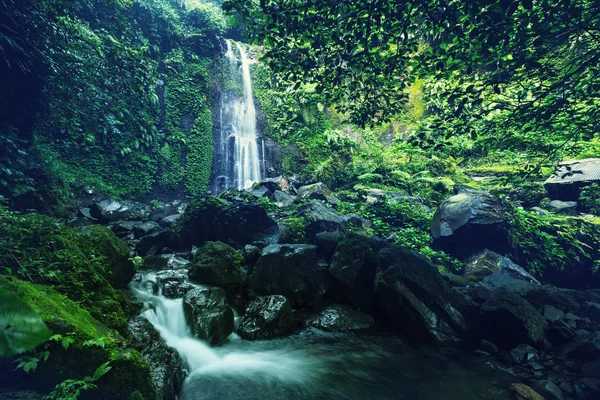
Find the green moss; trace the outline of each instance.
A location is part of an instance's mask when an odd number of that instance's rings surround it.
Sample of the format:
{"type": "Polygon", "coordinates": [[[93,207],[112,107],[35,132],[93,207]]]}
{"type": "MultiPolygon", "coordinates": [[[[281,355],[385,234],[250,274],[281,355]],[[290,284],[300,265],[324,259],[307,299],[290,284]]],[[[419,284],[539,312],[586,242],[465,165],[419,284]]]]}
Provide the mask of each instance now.
{"type": "Polygon", "coordinates": [[[207,242],[198,250],[193,259],[190,268],[189,274],[191,279],[199,283],[222,286],[233,285],[240,285],[244,278],[244,271],[242,267],[244,260],[243,256],[230,246],[221,242],[207,242]]]}
{"type": "Polygon", "coordinates": [[[365,238],[359,237],[350,237],[341,241],[336,248],[336,251],[332,260],[332,266],[337,266],[347,268],[351,270],[358,270],[372,259],[373,255],[373,250],[365,238]]]}
{"type": "Polygon", "coordinates": [[[290,217],[281,220],[282,231],[283,229],[282,235],[285,235],[286,239],[286,243],[297,243],[299,244],[307,242],[306,230],[308,226],[308,222],[305,218],[301,217],[290,217]]]}

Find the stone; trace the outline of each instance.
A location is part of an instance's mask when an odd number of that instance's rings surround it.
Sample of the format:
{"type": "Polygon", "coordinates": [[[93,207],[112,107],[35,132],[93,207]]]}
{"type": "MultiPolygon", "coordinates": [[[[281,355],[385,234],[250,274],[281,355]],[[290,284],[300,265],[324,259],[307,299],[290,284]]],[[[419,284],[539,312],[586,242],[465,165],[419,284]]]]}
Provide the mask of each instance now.
{"type": "Polygon", "coordinates": [[[164,231],[160,231],[143,237],[136,243],[135,248],[136,252],[141,256],[152,256],[160,253],[162,249],[168,246],[172,243],[169,233],[164,231]]]}
{"type": "Polygon", "coordinates": [[[322,232],[315,235],[315,240],[318,250],[319,255],[323,257],[330,264],[336,249],[339,243],[346,237],[345,233],[341,232],[322,232]]]}
{"type": "Polygon", "coordinates": [[[196,288],[197,287],[188,282],[184,281],[169,281],[165,282],[162,288],[162,295],[167,298],[172,299],[176,299],[183,298],[187,293],[196,288]]]}
{"type": "Polygon", "coordinates": [[[268,246],[263,249],[261,256],[256,263],[252,273],[248,279],[248,288],[266,294],[279,294],[285,296],[293,306],[308,306],[320,304],[329,287],[327,276],[328,266],[318,257],[317,246],[304,244],[278,244],[268,246]]]}
{"type": "Polygon", "coordinates": [[[544,186],[550,198],[565,201],[578,201],[580,189],[593,183],[600,183],[600,158],[592,158],[587,159],[568,161],[559,163],[555,172],[545,181],[544,186]]]}
{"type": "Polygon", "coordinates": [[[246,312],[241,322],[237,332],[242,338],[252,340],[263,339],[267,339],[283,335],[289,333],[294,327],[294,322],[292,310],[290,303],[284,296],[278,295],[270,295],[272,296],[258,297],[250,302],[246,307],[246,312]]]}
{"type": "Polygon", "coordinates": [[[498,293],[481,306],[481,315],[484,338],[491,341],[502,349],[508,349],[522,343],[528,343],[534,345],[540,346],[545,338],[545,334],[547,329],[547,322],[543,317],[535,308],[519,295],[512,293],[498,293]]]}
{"type": "Polygon", "coordinates": [[[558,352],[559,355],[566,358],[578,360],[584,362],[589,362],[594,360],[600,358],[600,332],[593,333],[589,333],[578,337],[573,341],[564,345],[558,352]]]}
{"type": "Polygon", "coordinates": [[[557,321],[561,319],[565,316],[565,313],[559,309],[551,305],[545,305],[543,309],[543,314],[544,318],[548,321],[557,321]]]}
{"type": "Polygon", "coordinates": [[[181,387],[185,378],[183,364],[176,350],[167,345],[149,321],[140,314],[129,321],[129,329],[132,347],[138,350],[150,367],[153,382],[164,400],[175,400],[178,396],[181,387]]]}
{"type": "Polygon", "coordinates": [[[80,216],[87,219],[91,221],[97,221],[97,219],[93,217],[92,216],[90,212],[91,209],[86,207],[82,207],[84,208],[79,208],[79,210],[78,211],[80,216]]]}
{"type": "Polygon", "coordinates": [[[241,251],[241,253],[244,258],[244,262],[247,266],[252,267],[253,267],[256,262],[260,257],[261,253],[261,251],[257,246],[251,245],[246,245],[241,251]]]}
{"type": "Polygon", "coordinates": [[[547,334],[547,336],[551,343],[556,346],[559,346],[571,341],[576,338],[577,334],[568,324],[561,320],[558,320],[549,322],[549,328],[547,334]]]}
{"type": "Polygon", "coordinates": [[[242,267],[244,260],[243,256],[230,246],[221,242],[206,242],[196,253],[190,265],[188,274],[191,281],[202,284],[225,287],[239,287],[246,278],[246,272],[242,267]]]}
{"type": "Polygon", "coordinates": [[[498,199],[487,192],[464,186],[456,185],[455,190],[457,194],[444,201],[438,208],[434,215],[431,227],[434,240],[433,244],[434,248],[442,250],[455,257],[465,259],[474,254],[485,249],[489,249],[501,253],[508,253],[510,248],[507,231],[507,214],[505,205],[498,199]]]}
{"type": "Polygon", "coordinates": [[[536,381],[533,385],[533,389],[541,395],[548,400],[565,400],[565,397],[562,391],[555,383],[548,379],[544,380],[540,380],[536,381]]]}
{"type": "Polygon", "coordinates": [[[255,187],[253,186],[252,188],[248,189],[246,189],[247,192],[257,199],[263,198],[263,197],[267,198],[271,197],[272,193],[272,192],[267,189],[267,188],[263,186],[259,186],[255,187]]]}
{"type": "Polygon", "coordinates": [[[318,313],[311,316],[306,320],[306,325],[311,326],[324,331],[337,332],[344,332],[362,330],[370,328],[374,325],[374,320],[372,316],[353,309],[345,305],[335,304],[325,308],[318,313]]]}
{"type": "Polygon", "coordinates": [[[173,254],[162,254],[160,255],[148,256],[144,258],[143,269],[153,270],[174,269],[180,269],[187,268],[191,262],[181,257],[177,256],[173,254]]]}
{"type": "Polygon", "coordinates": [[[482,252],[470,258],[465,265],[465,277],[471,281],[478,282],[483,286],[494,291],[503,290],[523,294],[538,288],[540,284],[536,279],[521,267],[514,263],[509,259],[487,249],[482,252]]]}
{"type": "Polygon", "coordinates": [[[297,197],[297,201],[315,200],[319,200],[324,201],[330,204],[337,204],[339,201],[330,189],[324,184],[319,182],[314,184],[303,186],[298,189],[297,197]]]}
{"type": "Polygon", "coordinates": [[[132,210],[130,204],[109,199],[92,204],[90,208],[90,216],[93,218],[105,223],[128,219],[132,215],[132,210]]]}
{"type": "Polygon", "coordinates": [[[485,340],[481,340],[480,344],[480,348],[484,351],[488,353],[493,355],[498,354],[499,350],[497,346],[490,342],[485,340]]]}
{"type": "Polygon", "coordinates": [[[188,292],[183,299],[183,305],[185,317],[189,327],[193,335],[198,338],[205,341],[211,345],[217,345],[223,343],[233,331],[234,325],[234,316],[233,312],[227,303],[227,298],[223,289],[214,287],[209,288],[200,288],[194,289],[188,292]]]}
{"type": "Polygon", "coordinates": [[[510,350],[508,354],[509,359],[513,362],[519,364],[525,363],[525,362],[539,358],[539,354],[537,350],[531,346],[526,344],[521,344],[510,350]]]}
{"type": "Polygon", "coordinates": [[[569,201],[553,200],[548,203],[548,209],[553,212],[556,213],[568,215],[578,215],[577,209],[578,203],[575,201],[569,201]]]}
{"type": "Polygon", "coordinates": [[[181,214],[173,214],[167,216],[160,220],[158,222],[161,227],[166,228],[170,227],[180,218],[181,214]]]}
{"type": "Polygon", "coordinates": [[[450,288],[430,260],[421,255],[401,246],[388,244],[377,252],[377,269],[374,286],[379,313],[396,328],[398,332],[414,342],[460,342],[470,335],[475,310],[462,294],[450,288]]]}
{"type": "Polygon", "coordinates": [[[546,400],[546,399],[530,387],[524,384],[516,383],[517,384],[512,384],[510,388],[510,392],[514,395],[515,400],[546,400]]]}
{"type": "Polygon", "coordinates": [[[295,197],[284,192],[277,190],[273,193],[273,200],[275,203],[279,208],[285,208],[293,205],[295,201],[295,197]]]}
{"type": "Polygon", "coordinates": [[[304,219],[306,222],[305,234],[309,242],[314,242],[316,235],[322,232],[345,232],[345,219],[328,206],[318,201],[312,201],[301,206],[298,212],[298,216],[304,219]]]}
{"type": "Polygon", "coordinates": [[[136,224],[133,228],[135,238],[139,238],[157,233],[164,229],[156,222],[152,221],[147,221],[139,224],[136,224]]]}
{"type": "Polygon", "coordinates": [[[364,311],[370,311],[374,300],[374,289],[377,266],[375,255],[371,241],[367,238],[355,235],[351,235],[340,242],[336,247],[331,263],[330,273],[338,293],[338,298],[355,306],[364,311]]]}

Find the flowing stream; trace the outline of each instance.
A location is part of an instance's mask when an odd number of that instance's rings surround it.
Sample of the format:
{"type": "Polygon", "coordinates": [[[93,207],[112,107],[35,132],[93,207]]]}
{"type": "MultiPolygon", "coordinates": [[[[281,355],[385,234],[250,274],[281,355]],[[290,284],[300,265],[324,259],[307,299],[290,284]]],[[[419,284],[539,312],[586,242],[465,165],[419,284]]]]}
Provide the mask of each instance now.
{"type": "Polygon", "coordinates": [[[229,88],[221,92],[221,104],[219,114],[220,131],[215,144],[213,171],[213,193],[217,194],[229,188],[233,187],[239,190],[251,187],[253,183],[260,180],[264,169],[264,161],[260,160],[256,123],[256,108],[254,103],[250,67],[251,62],[247,55],[245,48],[239,43],[235,43],[235,50],[231,40],[226,40],[226,44],[224,56],[228,61],[230,78],[238,90],[229,88]]]}
{"type": "Polygon", "coordinates": [[[261,341],[248,341],[240,339],[234,332],[222,346],[210,347],[204,342],[192,337],[185,320],[181,299],[168,299],[163,296],[160,281],[155,272],[146,272],[141,280],[131,285],[133,292],[146,304],[142,315],[148,319],[170,347],[176,349],[186,364],[189,372],[180,395],[182,400],[215,399],[219,400],[254,399],[266,400],[285,399],[343,399],[472,400],[501,400],[510,398],[505,389],[511,381],[507,374],[493,368],[477,357],[463,353],[454,361],[429,348],[414,349],[395,337],[382,334],[342,334],[308,330],[280,339],[261,341]]]}

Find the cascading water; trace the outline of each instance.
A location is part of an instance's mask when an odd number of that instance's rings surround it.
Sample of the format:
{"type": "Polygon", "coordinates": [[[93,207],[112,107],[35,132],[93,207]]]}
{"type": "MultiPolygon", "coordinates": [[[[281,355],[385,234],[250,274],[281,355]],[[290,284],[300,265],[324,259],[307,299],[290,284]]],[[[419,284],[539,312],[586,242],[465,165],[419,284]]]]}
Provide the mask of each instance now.
{"type": "Polygon", "coordinates": [[[265,162],[260,160],[256,122],[256,108],[254,103],[250,67],[251,62],[247,55],[245,48],[239,43],[235,43],[239,59],[236,55],[231,40],[226,40],[226,50],[224,54],[229,63],[229,71],[230,77],[236,85],[235,86],[242,89],[242,94],[237,90],[226,90],[221,93],[221,104],[219,112],[219,122],[220,130],[219,135],[215,138],[218,142],[215,146],[213,168],[213,193],[216,194],[233,187],[239,190],[251,187],[253,183],[262,179],[261,166],[265,162]]]}
{"type": "MultiPolygon", "coordinates": [[[[510,381],[502,382],[499,373],[474,360],[471,369],[466,370],[463,365],[443,358],[436,352],[422,349],[417,352],[393,337],[377,335],[360,335],[328,333],[310,330],[284,338],[261,341],[245,341],[233,333],[224,345],[212,348],[191,335],[185,319],[182,299],[167,299],[162,294],[162,272],[143,272],[141,277],[130,285],[133,293],[146,304],[141,314],[149,320],[167,344],[179,353],[189,372],[180,394],[180,400],[278,400],[282,399],[297,400],[358,400],[366,398],[377,400],[399,399],[492,400],[506,400],[511,398],[506,391],[499,389],[498,385],[507,386],[510,381]],[[498,386],[489,383],[495,379],[498,386]]],[[[185,270],[167,270],[167,278],[175,272],[181,277],[185,276],[185,270]]]]}

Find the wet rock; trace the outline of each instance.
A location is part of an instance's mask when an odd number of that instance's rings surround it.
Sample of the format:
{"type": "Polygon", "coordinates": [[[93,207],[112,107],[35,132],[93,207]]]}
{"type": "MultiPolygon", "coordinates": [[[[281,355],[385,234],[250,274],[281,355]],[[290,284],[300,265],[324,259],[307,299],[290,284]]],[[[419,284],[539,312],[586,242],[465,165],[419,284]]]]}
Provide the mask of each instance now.
{"type": "Polygon", "coordinates": [[[279,231],[277,223],[267,215],[266,211],[260,205],[249,203],[236,204],[229,205],[220,210],[217,216],[219,223],[218,231],[221,241],[226,242],[233,241],[239,246],[252,243],[256,241],[265,241],[268,243],[272,243],[276,242],[279,231]]]}
{"type": "Polygon", "coordinates": [[[233,331],[234,323],[234,317],[233,312],[227,303],[227,299],[224,290],[220,288],[213,287],[211,288],[198,288],[186,293],[183,302],[184,313],[189,327],[193,335],[200,339],[205,341],[211,345],[216,345],[224,342],[233,331]]]}
{"type": "Polygon", "coordinates": [[[182,281],[169,281],[165,282],[162,288],[162,295],[167,298],[174,299],[183,298],[187,293],[196,288],[195,286],[188,282],[182,281]]]}
{"type": "Polygon", "coordinates": [[[349,302],[362,310],[369,311],[372,307],[374,296],[374,290],[377,265],[371,241],[367,238],[353,235],[344,239],[337,246],[331,264],[330,273],[332,277],[339,295],[344,302],[349,302]]]}
{"type": "Polygon", "coordinates": [[[159,225],[164,228],[167,228],[171,226],[179,219],[181,215],[179,214],[172,214],[158,221],[159,225]]]}
{"type": "Polygon", "coordinates": [[[105,223],[128,219],[132,213],[131,205],[127,203],[109,199],[110,200],[104,200],[93,204],[90,208],[90,216],[93,218],[105,223]]]}
{"type": "Polygon", "coordinates": [[[137,252],[140,256],[152,256],[160,253],[162,249],[166,247],[172,243],[169,234],[164,231],[154,233],[143,237],[136,243],[135,248],[137,252]]]}
{"type": "Polygon", "coordinates": [[[548,203],[548,209],[553,212],[556,213],[568,215],[578,215],[577,208],[578,203],[575,201],[567,201],[553,200],[548,203]]]}
{"type": "Polygon", "coordinates": [[[91,209],[86,207],[82,208],[79,208],[78,213],[79,211],[79,216],[80,216],[91,221],[97,221],[97,219],[93,217],[92,216],[90,212],[91,209]]]}
{"type": "Polygon", "coordinates": [[[227,201],[211,197],[206,197],[191,202],[186,208],[184,213],[176,223],[172,227],[175,242],[179,243],[181,247],[186,247],[194,245],[200,245],[205,242],[211,240],[220,240],[220,223],[218,215],[219,211],[229,204],[227,201]]]}
{"type": "Polygon", "coordinates": [[[266,198],[267,198],[271,197],[272,193],[273,192],[269,191],[266,187],[262,186],[258,186],[254,187],[254,185],[251,189],[246,189],[247,192],[257,199],[265,197],[266,198]]]}
{"type": "Polygon", "coordinates": [[[368,315],[344,305],[335,304],[325,308],[318,313],[308,318],[306,324],[321,330],[333,332],[344,332],[368,329],[374,325],[374,318],[368,315]]]}
{"type": "Polygon", "coordinates": [[[540,380],[536,381],[533,385],[533,389],[537,392],[541,394],[542,396],[548,400],[565,400],[565,397],[562,391],[555,383],[548,379],[544,380],[540,380]]]}
{"type": "Polygon", "coordinates": [[[271,193],[278,191],[286,192],[290,189],[290,185],[289,181],[285,178],[281,176],[277,177],[267,178],[262,181],[255,184],[254,187],[265,188],[271,193]]]}
{"type": "Polygon", "coordinates": [[[493,355],[498,354],[499,350],[498,350],[497,346],[490,342],[483,339],[480,343],[480,348],[484,351],[488,353],[493,355]]]}
{"type": "Polygon", "coordinates": [[[484,337],[497,345],[502,349],[508,349],[522,343],[527,343],[540,346],[544,339],[547,327],[547,323],[541,314],[530,304],[519,295],[511,293],[506,294],[498,293],[489,300],[484,303],[481,307],[482,326],[484,331],[484,337]]]}
{"type": "Polygon", "coordinates": [[[333,257],[338,244],[344,239],[346,235],[342,232],[321,232],[316,235],[315,239],[318,250],[319,255],[323,257],[329,264],[333,257]]]}
{"type": "Polygon", "coordinates": [[[539,308],[549,305],[553,306],[566,313],[571,311],[578,312],[580,308],[580,303],[574,298],[575,291],[558,289],[557,288],[541,287],[537,290],[528,292],[524,296],[531,304],[539,308]]]}
{"type": "Polygon", "coordinates": [[[132,346],[139,351],[150,367],[153,380],[156,385],[158,391],[164,400],[176,400],[185,377],[182,363],[176,351],[172,348],[168,347],[149,321],[143,317],[139,315],[129,321],[129,329],[132,346]]]}
{"type": "Polygon", "coordinates": [[[532,285],[539,285],[538,281],[521,267],[513,262],[509,259],[487,249],[482,252],[470,258],[465,264],[465,277],[472,281],[477,282],[486,280],[486,285],[493,289],[497,289],[501,288],[514,291],[517,290],[515,286],[522,286],[526,283],[531,285],[527,285],[527,288],[533,287],[532,285]],[[500,274],[507,276],[495,279],[489,279],[490,277],[500,274]],[[525,283],[518,283],[519,279],[525,283]]]}
{"type": "Polygon", "coordinates": [[[189,276],[192,281],[202,284],[217,286],[235,287],[241,285],[247,275],[242,267],[244,260],[243,256],[230,246],[220,242],[206,242],[198,251],[195,255],[189,267],[189,276]]]}
{"type": "Polygon", "coordinates": [[[507,233],[507,216],[504,204],[487,192],[464,186],[457,185],[455,189],[458,193],[442,203],[434,214],[432,225],[433,246],[459,258],[464,259],[479,251],[488,249],[502,253],[508,253],[510,248],[507,233]]]}
{"type": "Polygon", "coordinates": [[[600,305],[599,303],[591,302],[585,302],[581,311],[581,314],[589,318],[593,321],[600,323],[600,305]]]}
{"type": "Polygon", "coordinates": [[[455,342],[465,339],[469,334],[474,311],[464,296],[448,286],[430,260],[404,247],[389,244],[377,253],[377,270],[374,287],[378,306],[383,316],[401,333],[414,342],[436,341],[441,342],[455,342]]]}
{"type": "Polygon", "coordinates": [[[404,191],[387,191],[375,188],[370,188],[366,190],[366,204],[374,204],[381,201],[386,201],[391,204],[395,204],[400,202],[404,200],[408,197],[408,193],[404,191]]]}
{"type": "Polygon", "coordinates": [[[281,244],[277,245],[271,245],[263,249],[261,256],[255,265],[253,271],[248,280],[248,288],[267,294],[279,294],[287,297],[292,305],[311,305],[320,303],[328,288],[327,272],[328,266],[321,261],[317,253],[317,247],[313,245],[299,244],[281,244]]]}
{"type": "Polygon", "coordinates": [[[549,323],[549,327],[547,335],[548,338],[553,345],[558,346],[562,345],[575,339],[577,335],[575,331],[565,322],[560,320],[556,320],[549,323]]]}
{"type": "Polygon", "coordinates": [[[252,340],[273,338],[290,332],[294,327],[294,322],[291,305],[285,297],[280,295],[270,295],[272,296],[259,297],[253,300],[247,305],[245,314],[241,322],[237,332],[243,338],[252,340]]]}
{"type": "Polygon", "coordinates": [[[510,391],[513,395],[516,400],[547,400],[530,387],[524,384],[517,383],[519,384],[511,384],[510,391]]]}
{"type": "Polygon", "coordinates": [[[156,273],[156,279],[158,284],[160,285],[164,284],[168,282],[187,282],[187,271],[184,269],[180,269],[176,270],[166,270],[160,271],[156,273]]]}
{"type": "Polygon", "coordinates": [[[145,257],[144,260],[143,268],[149,270],[177,269],[181,269],[189,267],[190,261],[176,255],[172,254],[160,254],[162,255],[157,255],[145,257]]]}
{"type": "Polygon", "coordinates": [[[330,189],[324,184],[319,182],[314,184],[303,186],[298,189],[297,197],[297,201],[315,200],[319,200],[324,201],[330,204],[337,204],[339,201],[330,189]]]}

